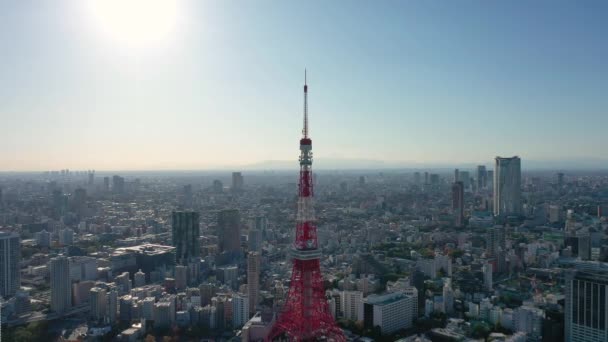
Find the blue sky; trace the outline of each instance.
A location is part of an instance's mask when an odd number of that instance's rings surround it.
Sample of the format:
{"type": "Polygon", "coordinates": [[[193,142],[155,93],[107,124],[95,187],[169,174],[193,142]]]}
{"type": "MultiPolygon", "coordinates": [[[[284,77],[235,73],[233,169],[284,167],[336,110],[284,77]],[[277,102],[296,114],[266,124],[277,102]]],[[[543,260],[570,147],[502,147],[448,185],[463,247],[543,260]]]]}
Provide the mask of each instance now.
{"type": "MultiPolygon", "coordinates": [[[[315,155],[320,159],[361,159],[423,164],[490,163],[495,155],[520,155],[524,160],[608,159],[605,130],[608,125],[608,5],[605,1],[374,1],[179,1],[170,31],[141,45],[136,38],[125,41],[111,20],[99,21],[92,1],[42,1],[16,0],[0,2],[0,170],[95,169],[192,169],[243,166],[266,160],[297,160],[302,110],[303,68],[309,69],[311,130],[315,155]]],[[[127,14],[133,25],[146,30],[146,6],[127,14]]]]}

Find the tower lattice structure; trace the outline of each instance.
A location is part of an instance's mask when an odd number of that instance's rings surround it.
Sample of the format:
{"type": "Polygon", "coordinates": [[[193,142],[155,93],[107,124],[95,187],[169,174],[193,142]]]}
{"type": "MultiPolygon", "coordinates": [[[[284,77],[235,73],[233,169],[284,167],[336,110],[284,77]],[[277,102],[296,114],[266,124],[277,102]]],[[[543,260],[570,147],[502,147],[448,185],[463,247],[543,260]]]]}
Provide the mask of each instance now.
{"type": "Polygon", "coordinates": [[[313,204],[312,144],[308,130],[308,106],[307,101],[308,89],[305,72],[304,99],[304,118],[299,158],[300,166],[297,220],[295,239],[291,249],[291,253],[293,260],[293,267],[290,287],[284,307],[268,337],[269,341],[279,338],[288,338],[293,341],[308,341],[323,340],[340,342],[338,341],[346,341],[342,331],[337,325],[330,311],[325,294],[320,266],[321,252],[318,248],[317,232],[313,204]]]}

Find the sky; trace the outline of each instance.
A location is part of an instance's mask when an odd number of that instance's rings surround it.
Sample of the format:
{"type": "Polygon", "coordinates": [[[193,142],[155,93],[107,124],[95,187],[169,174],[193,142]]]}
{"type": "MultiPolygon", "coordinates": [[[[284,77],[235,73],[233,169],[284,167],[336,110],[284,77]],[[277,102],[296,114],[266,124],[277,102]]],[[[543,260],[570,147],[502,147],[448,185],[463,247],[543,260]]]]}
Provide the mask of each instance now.
{"type": "Polygon", "coordinates": [[[54,1],[10,0],[0,2],[0,171],[73,169],[120,170],[241,168],[267,161],[297,161],[302,119],[304,68],[308,70],[310,127],[316,160],[369,160],[406,165],[478,163],[491,165],[493,157],[519,155],[525,168],[525,160],[608,160],[606,133],[608,118],[608,2],[602,1],[269,1],[58,0],[54,1]]]}

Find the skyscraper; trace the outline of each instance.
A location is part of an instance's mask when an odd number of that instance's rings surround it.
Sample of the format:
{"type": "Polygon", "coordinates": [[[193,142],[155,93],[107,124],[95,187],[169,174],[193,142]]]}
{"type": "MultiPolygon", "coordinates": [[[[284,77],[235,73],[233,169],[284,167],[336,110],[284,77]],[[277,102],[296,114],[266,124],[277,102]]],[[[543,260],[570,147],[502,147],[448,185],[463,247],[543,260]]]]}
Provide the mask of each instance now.
{"type": "Polygon", "coordinates": [[[63,256],[58,256],[50,260],[50,272],[51,294],[51,310],[60,313],[64,312],[70,309],[71,305],[71,285],[69,267],[69,261],[67,257],[63,256]]]}
{"type": "Polygon", "coordinates": [[[109,192],[110,190],[110,178],[106,176],[106,177],[103,178],[103,191],[105,192],[109,192]]]}
{"type": "Polygon", "coordinates": [[[113,192],[117,194],[121,194],[124,193],[125,187],[125,181],[123,177],[116,175],[114,175],[112,179],[112,182],[113,192]]]}
{"type": "Polygon", "coordinates": [[[253,228],[249,230],[248,237],[248,245],[249,251],[255,252],[259,252],[261,251],[262,243],[262,232],[257,229],[253,228]]]}
{"type": "Polygon", "coordinates": [[[259,287],[260,259],[260,254],[256,252],[249,252],[247,260],[247,285],[249,305],[249,315],[252,316],[256,311],[256,307],[258,303],[259,299],[259,287]]]}
{"type": "Polygon", "coordinates": [[[594,263],[580,263],[575,270],[566,271],[565,284],[566,288],[565,293],[565,310],[564,314],[565,322],[565,339],[567,342],[576,341],[584,341],[593,342],[608,341],[608,269],[605,265],[594,263]]]}
{"type": "Polygon", "coordinates": [[[241,172],[233,172],[232,175],[232,190],[235,191],[239,191],[243,190],[244,180],[243,182],[243,177],[241,172]]]}
{"type": "Polygon", "coordinates": [[[19,263],[21,258],[20,241],[20,237],[18,233],[8,232],[0,232],[0,296],[5,297],[14,295],[19,290],[20,284],[20,274],[19,263]]]}
{"type": "Polygon", "coordinates": [[[200,234],[199,219],[199,215],[197,212],[187,211],[174,211],[172,214],[172,236],[173,246],[176,247],[176,262],[182,265],[187,265],[189,260],[200,257],[200,245],[199,240],[200,234]]]}
{"type": "Polygon", "coordinates": [[[477,187],[478,191],[479,191],[486,188],[487,186],[487,173],[486,168],[484,165],[481,165],[477,166],[477,187]]]}
{"type": "Polygon", "coordinates": [[[464,224],[464,187],[463,182],[459,181],[452,184],[452,207],[454,214],[454,221],[456,227],[462,227],[464,224]]]}
{"type": "Polygon", "coordinates": [[[219,249],[220,253],[226,252],[229,253],[240,253],[240,238],[241,234],[240,229],[240,215],[238,210],[234,209],[227,209],[219,212],[218,217],[218,227],[219,249]]]}
{"type": "Polygon", "coordinates": [[[521,194],[521,162],[518,156],[507,158],[495,157],[494,182],[494,215],[499,216],[521,215],[522,211],[521,194]]]}

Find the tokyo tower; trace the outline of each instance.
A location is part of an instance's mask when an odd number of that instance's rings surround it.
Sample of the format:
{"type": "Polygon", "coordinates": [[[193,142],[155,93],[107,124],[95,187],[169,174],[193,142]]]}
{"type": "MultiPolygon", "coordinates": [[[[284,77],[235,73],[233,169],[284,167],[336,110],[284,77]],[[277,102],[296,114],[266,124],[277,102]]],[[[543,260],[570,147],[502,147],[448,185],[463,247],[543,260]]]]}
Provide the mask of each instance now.
{"type": "Polygon", "coordinates": [[[281,338],[288,338],[292,341],[309,341],[322,340],[339,342],[346,341],[342,331],[337,325],[330,311],[325,295],[322,275],[320,271],[320,262],[321,252],[318,248],[317,232],[313,204],[312,155],[312,141],[309,137],[308,126],[308,113],[307,96],[308,90],[305,71],[304,100],[304,118],[302,134],[300,141],[300,165],[298,207],[296,221],[297,221],[295,239],[291,249],[291,255],[293,259],[293,266],[290,289],[282,312],[279,316],[268,337],[269,341],[281,338]]]}

